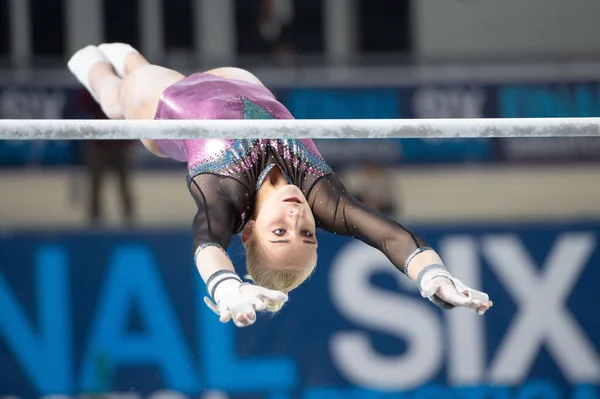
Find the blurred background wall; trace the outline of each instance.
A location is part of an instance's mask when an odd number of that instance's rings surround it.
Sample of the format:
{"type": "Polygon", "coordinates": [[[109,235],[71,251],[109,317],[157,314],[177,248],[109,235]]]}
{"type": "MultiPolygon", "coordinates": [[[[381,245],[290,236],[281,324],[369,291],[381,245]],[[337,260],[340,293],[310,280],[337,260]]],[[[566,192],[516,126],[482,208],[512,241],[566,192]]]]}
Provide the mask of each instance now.
{"type": "MultiPolygon", "coordinates": [[[[597,291],[600,223],[600,139],[590,138],[427,140],[316,140],[318,148],[355,196],[419,232],[439,250],[451,270],[467,283],[489,292],[496,306],[482,319],[461,310],[443,313],[424,301],[380,253],[349,239],[321,234],[318,270],[312,279],[292,294],[290,303],[274,318],[262,317],[248,330],[219,324],[202,303],[204,288],[192,264],[190,225],[196,209],[185,185],[185,165],[152,156],[138,142],[58,141],[0,141],[0,398],[74,397],[85,394],[105,397],[329,399],[346,398],[597,398],[600,381],[600,316],[597,291]]],[[[600,8],[598,1],[349,0],[0,0],[0,119],[103,119],[100,109],[65,70],[66,59],[81,46],[119,40],[136,46],[153,62],[189,73],[227,64],[247,68],[256,74],[298,118],[503,118],[600,116],[600,32],[596,21],[600,8]]],[[[243,251],[236,239],[229,253],[243,274],[243,251]]]]}
{"type": "Polygon", "coordinates": [[[505,58],[572,57],[585,56],[599,52],[597,37],[599,28],[594,22],[594,16],[600,12],[600,4],[592,0],[569,3],[558,1],[531,0],[522,2],[516,0],[499,2],[489,1],[477,1],[441,2],[433,0],[426,0],[413,3],[416,24],[415,51],[421,57],[454,59],[458,56],[474,58],[505,58]]]}

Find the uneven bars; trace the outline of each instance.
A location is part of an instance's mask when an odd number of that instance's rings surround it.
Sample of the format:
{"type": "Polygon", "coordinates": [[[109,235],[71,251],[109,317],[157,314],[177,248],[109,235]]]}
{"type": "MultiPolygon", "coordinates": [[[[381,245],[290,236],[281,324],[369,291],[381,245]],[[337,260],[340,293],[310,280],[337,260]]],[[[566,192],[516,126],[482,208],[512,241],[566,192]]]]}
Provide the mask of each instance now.
{"type": "Polygon", "coordinates": [[[301,120],[58,120],[48,119],[26,120],[0,120],[0,140],[68,140],[91,139],[142,139],[239,138],[303,139],[400,138],[478,138],[501,137],[505,138],[540,137],[581,137],[600,136],[600,118],[549,118],[507,119],[373,119],[301,120]]]}

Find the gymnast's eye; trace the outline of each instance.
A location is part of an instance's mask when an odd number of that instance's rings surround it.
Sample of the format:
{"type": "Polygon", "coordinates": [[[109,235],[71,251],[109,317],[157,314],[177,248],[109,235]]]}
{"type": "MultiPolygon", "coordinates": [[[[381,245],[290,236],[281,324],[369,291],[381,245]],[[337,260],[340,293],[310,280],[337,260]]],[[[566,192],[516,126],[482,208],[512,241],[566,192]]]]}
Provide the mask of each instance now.
{"type": "Polygon", "coordinates": [[[305,237],[313,237],[314,234],[310,231],[306,230],[302,231],[301,230],[301,235],[305,237]]]}
{"type": "Polygon", "coordinates": [[[283,236],[285,234],[286,230],[282,229],[276,229],[272,231],[272,233],[278,236],[283,236]]]}

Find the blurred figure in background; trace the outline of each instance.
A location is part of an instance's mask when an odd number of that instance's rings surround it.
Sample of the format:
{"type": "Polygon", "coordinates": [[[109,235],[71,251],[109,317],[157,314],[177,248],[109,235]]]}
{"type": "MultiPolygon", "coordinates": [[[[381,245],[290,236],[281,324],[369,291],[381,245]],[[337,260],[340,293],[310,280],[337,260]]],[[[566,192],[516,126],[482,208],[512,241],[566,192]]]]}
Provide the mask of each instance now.
{"type": "MultiPolygon", "coordinates": [[[[102,204],[102,188],[107,172],[113,171],[117,178],[121,210],[124,222],[131,225],[134,221],[134,208],[131,181],[132,158],[134,141],[130,140],[91,140],[84,143],[83,154],[83,161],[88,179],[88,196],[87,215],[91,224],[101,224],[103,219],[102,204]]],[[[91,119],[107,119],[99,106],[87,92],[83,92],[78,100],[78,107],[85,116],[91,119]]]]}
{"type": "Polygon", "coordinates": [[[280,60],[284,62],[288,61],[295,51],[293,40],[293,23],[294,5],[292,0],[261,0],[260,5],[257,23],[260,35],[266,45],[268,52],[277,55],[280,60]]]}
{"type": "Polygon", "coordinates": [[[98,224],[102,222],[102,186],[106,173],[111,170],[115,172],[117,177],[120,200],[124,222],[127,224],[132,224],[134,220],[134,215],[131,182],[131,159],[133,142],[128,140],[94,140],[89,142],[86,151],[86,166],[89,177],[89,201],[88,216],[92,224],[98,224]]]}
{"type": "Polygon", "coordinates": [[[261,60],[273,58],[264,55],[273,56],[278,63],[287,64],[294,62],[295,46],[294,28],[295,14],[295,5],[293,0],[237,0],[236,5],[238,29],[239,34],[237,39],[240,53],[252,56],[259,56],[261,60]]]}

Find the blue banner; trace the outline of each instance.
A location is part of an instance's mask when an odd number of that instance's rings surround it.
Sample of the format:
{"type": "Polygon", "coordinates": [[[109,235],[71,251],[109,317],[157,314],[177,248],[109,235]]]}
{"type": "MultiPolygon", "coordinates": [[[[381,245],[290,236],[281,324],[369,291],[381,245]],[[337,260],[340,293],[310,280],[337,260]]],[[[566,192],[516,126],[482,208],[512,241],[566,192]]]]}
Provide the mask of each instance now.
{"type": "MultiPolygon", "coordinates": [[[[292,293],[284,309],[277,315],[261,315],[255,325],[242,330],[222,323],[202,302],[205,290],[190,257],[191,239],[188,231],[120,232],[86,231],[60,232],[20,232],[0,236],[0,395],[31,399],[52,394],[73,396],[83,393],[181,398],[215,395],[259,399],[418,398],[593,399],[599,398],[600,370],[600,293],[596,286],[600,278],[600,224],[497,227],[417,228],[438,250],[452,271],[468,284],[487,291],[495,305],[483,318],[462,309],[443,312],[419,296],[413,285],[390,264],[382,254],[357,241],[327,234],[320,234],[319,263],[313,278],[292,293]]],[[[243,273],[243,251],[237,240],[229,251],[238,270],[243,273]]]]}

